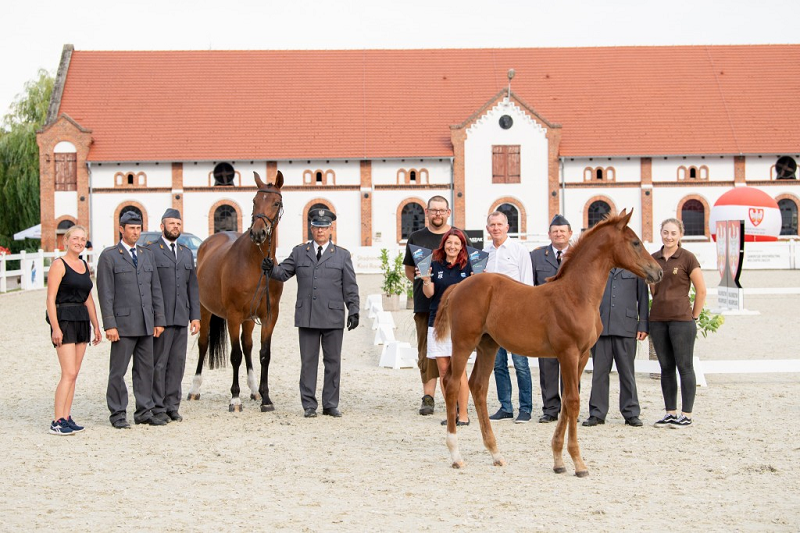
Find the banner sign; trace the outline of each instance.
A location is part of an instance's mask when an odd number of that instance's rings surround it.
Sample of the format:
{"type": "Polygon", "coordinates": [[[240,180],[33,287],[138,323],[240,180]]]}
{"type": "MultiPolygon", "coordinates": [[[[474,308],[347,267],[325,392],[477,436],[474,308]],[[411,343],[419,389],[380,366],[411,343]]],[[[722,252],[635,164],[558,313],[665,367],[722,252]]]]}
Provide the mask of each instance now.
{"type": "Polygon", "coordinates": [[[743,306],[743,292],[739,280],[744,259],[745,225],[744,220],[721,220],[716,222],[716,232],[717,266],[721,279],[718,289],[718,305],[722,308],[742,310],[743,306]]]}

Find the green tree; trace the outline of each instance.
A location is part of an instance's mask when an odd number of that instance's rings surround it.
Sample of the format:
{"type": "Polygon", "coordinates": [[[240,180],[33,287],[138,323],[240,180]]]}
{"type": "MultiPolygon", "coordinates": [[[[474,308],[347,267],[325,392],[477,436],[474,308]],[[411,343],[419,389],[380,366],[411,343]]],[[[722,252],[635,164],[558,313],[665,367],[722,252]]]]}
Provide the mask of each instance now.
{"type": "Polygon", "coordinates": [[[39,153],[36,141],[36,132],[44,125],[48,107],[54,84],[54,78],[45,69],[38,71],[37,77],[25,84],[24,90],[11,105],[9,112],[5,115],[0,133],[0,214],[0,244],[14,250],[21,247],[13,241],[13,234],[38,223],[40,219],[39,200],[39,153]]]}

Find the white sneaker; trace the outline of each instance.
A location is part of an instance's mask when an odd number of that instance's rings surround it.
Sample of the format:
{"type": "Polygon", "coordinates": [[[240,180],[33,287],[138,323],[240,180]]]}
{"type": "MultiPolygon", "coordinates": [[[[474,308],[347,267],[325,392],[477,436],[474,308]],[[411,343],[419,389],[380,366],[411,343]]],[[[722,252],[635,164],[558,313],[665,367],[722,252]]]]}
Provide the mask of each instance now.
{"type": "Polygon", "coordinates": [[[692,419],[687,417],[683,415],[679,415],[681,416],[674,420],[670,423],[670,427],[676,429],[688,427],[692,425],[692,419]]]}

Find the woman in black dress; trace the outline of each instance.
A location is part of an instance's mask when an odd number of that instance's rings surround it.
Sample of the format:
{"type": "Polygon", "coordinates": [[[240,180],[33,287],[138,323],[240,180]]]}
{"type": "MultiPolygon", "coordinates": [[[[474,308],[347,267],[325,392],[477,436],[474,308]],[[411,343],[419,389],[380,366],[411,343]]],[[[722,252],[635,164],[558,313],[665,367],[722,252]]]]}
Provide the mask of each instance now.
{"type": "Polygon", "coordinates": [[[75,225],[68,229],[64,236],[66,254],[52,263],[49,270],[47,286],[47,320],[51,327],[51,340],[57,352],[61,369],[61,377],[55,393],[55,416],[50,426],[50,433],[57,435],[70,435],[83,430],[71,417],[71,410],[76,380],[87,346],[91,340],[94,346],[101,341],[102,335],[98,322],[96,310],[91,293],[93,285],[87,263],[78,257],[84,250],[86,242],[86,230],[81,226],[75,225]],[[90,325],[94,330],[94,340],[92,340],[90,325]]]}

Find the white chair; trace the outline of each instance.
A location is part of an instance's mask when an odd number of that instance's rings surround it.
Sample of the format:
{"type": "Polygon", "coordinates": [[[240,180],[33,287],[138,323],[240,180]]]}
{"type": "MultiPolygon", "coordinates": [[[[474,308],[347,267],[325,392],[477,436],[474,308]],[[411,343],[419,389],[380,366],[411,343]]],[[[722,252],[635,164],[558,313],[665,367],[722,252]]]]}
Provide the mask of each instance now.
{"type": "Polygon", "coordinates": [[[411,347],[409,343],[394,341],[384,345],[379,364],[380,367],[389,367],[394,369],[409,368],[416,366],[417,353],[415,348],[411,347]]]}

